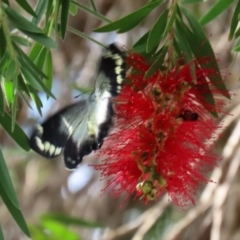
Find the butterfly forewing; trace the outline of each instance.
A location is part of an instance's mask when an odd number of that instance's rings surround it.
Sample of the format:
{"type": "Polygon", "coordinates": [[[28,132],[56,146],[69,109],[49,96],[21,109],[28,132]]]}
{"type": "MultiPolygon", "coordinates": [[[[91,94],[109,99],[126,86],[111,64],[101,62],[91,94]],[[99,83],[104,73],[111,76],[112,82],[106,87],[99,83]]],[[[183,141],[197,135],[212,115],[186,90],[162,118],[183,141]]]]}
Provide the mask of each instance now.
{"type": "Polygon", "coordinates": [[[86,101],[82,101],[78,103],[68,107],[56,114],[41,125],[38,125],[32,135],[30,140],[30,144],[33,150],[46,157],[51,158],[58,156],[63,151],[65,164],[68,169],[75,169],[81,162],[83,157],[100,148],[103,143],[104,138],[107,136],[109,130],[112,125],[112,120],[114,113],[112,103],[112,98],[120,93],[123,80],[124,80],[126,72],[126,65],[123,53],[113,44],[108,47],[106,52],[102,57],[99,66],[99,70],[96,77],[95,86],[95,90],[86,101]]]}

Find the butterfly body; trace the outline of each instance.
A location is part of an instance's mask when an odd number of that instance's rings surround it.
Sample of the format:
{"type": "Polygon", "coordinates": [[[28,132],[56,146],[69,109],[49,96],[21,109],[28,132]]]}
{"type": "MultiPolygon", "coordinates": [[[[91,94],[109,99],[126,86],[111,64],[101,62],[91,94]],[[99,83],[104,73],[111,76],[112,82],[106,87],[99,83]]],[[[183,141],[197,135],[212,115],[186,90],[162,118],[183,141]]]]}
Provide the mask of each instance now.
{"type": "Polygon", "coordinates": [[[113,44],[109,46],[108,51],[102,56],[102,58],[100,62],[99,71],[96,77],[95,86],[95,91],[91,94],[87,100],[82,100],[74,104],[63,109],[51,117],[45,122],[42,125],[38,124],[34,130],[30,139],[30,145],[33,150],[47,158],[54,158],[58,156],[63,152],[65,164],[67,168],[73,170],[81,163],[83,157],[100,148],[113,123],[114,110],[112,104],[112,98],[120,93],[122,81],[124,80],[126,72],[126,67],[123,55],[121,51],[113,44]]]}

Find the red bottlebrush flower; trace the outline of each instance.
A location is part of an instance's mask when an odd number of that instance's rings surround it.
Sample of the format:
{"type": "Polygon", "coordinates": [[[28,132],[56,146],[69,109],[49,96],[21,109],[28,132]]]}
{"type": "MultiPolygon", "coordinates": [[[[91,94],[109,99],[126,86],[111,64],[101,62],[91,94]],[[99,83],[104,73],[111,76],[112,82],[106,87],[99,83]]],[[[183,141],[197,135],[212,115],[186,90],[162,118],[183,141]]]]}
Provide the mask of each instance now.
{"type": "MultiPolygon", "coordinates": [[[[110,191],[116,196],[125,191],[129,194],[135,194],[146,201],[156,199],[166,191],[174,203],[179,206],[183,206],[190,202],[194,203],[194,198],[199,187],[203,183],[211,181],[203,175],[215,166],[220,157],[211,151],[212,145],[208,140],[212,138],[213,131],[218,127],[217,123],[210,113],[216,111],[214,106],[207,102],[205,95],[213,93],[210,83],[206,80],[215,74],[214,70],[201,68],[198,61],[191,62],[195,65],[196,79],[192,77],[191,64],[177,67],[166,72],[156,71],[149,79],[144,77],[150,66],[140,55],[133,53],[128,58],[128,63],[133,69],[128,77],[131,83],[124,86],[122,92],[115,101],[116,109],[117,131],[109,136],[99,153],[105,159],[103,164],[94,167],[101,171],[103,177],[110,177],[106,189],[110,191]]],[[[216,101],[217,107],[221,105],[216,101]]]]}

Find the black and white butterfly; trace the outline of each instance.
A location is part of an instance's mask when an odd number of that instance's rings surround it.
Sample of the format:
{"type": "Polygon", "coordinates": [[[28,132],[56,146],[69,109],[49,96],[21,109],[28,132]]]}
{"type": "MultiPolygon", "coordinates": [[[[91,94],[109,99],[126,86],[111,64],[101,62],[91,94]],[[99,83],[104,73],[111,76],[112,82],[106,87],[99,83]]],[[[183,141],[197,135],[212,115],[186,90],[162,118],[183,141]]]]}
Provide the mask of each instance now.
{"type": "Polygon", "coordinates": [[[113,123],[113,118],[114,112],[112,102],[112,98],[120,93],[123,81],[126,74],[126,66],[124,54],[113,44],[111,44],[103,55],[100,61],[99,68],[96,78],[94,91],[87,100],[83,100],[76,103],[63,109],[51,117],[42,124],[38,124],[34,130],[30,138],[30,145],[32,149],[41,155],[47,158],[54,158],[58,156],[63,152],[66,167],[71,170],[76,169],[81,162],[83,157],[100,148],[103,143],[104,139],[107,135],[109,130],[113,123]]]}

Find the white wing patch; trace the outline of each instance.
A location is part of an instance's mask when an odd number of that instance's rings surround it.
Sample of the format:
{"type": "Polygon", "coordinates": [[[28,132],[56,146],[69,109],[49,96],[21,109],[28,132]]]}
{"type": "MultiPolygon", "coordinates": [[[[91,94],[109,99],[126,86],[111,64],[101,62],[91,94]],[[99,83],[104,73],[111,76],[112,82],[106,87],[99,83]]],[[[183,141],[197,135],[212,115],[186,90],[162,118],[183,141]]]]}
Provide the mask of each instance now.
{"type": "Polygon", "coordinates": [[[66,127],[67,127],[69,134],[70,136],[73,132],[73,128],[72,127],[66,119],[65,117],[61,116],[61,118],[66,127]]]}

